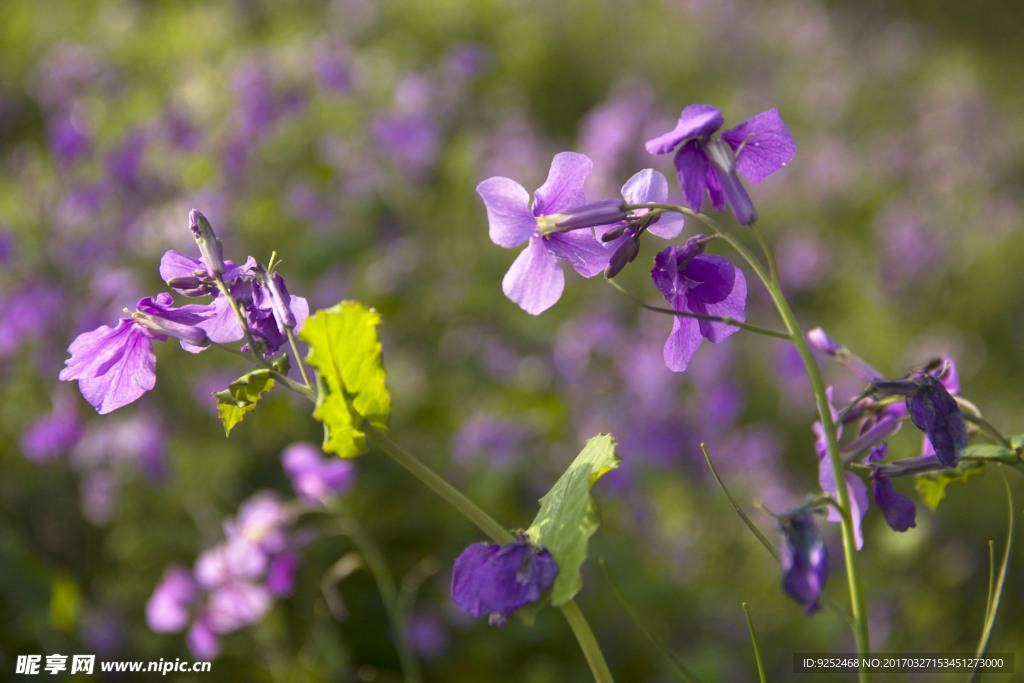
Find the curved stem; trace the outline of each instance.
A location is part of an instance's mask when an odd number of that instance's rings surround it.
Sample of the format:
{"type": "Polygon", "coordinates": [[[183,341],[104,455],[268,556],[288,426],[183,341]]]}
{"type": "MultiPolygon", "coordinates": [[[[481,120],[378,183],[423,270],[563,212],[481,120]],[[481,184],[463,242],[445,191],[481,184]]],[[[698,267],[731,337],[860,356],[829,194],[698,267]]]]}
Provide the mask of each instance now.
{"type": "Polygon", "coordinates": [[[695,313],[687,311],[681,311],[670,308],[651,305],[644,302],[630,293],[612,279],[605,279],[609,284],[645,309],[653,312],[677,316],[724,323],[748,331],[763,335],[787,340],[791,338],[789,334],[772,330],[743,322],[728,316],[718,316],[695,313]]]}
{"type": "MultiPolygon", "coordinates": [[[[694,214],[677,207],[683,213],[693,215],[727,241],[748,263],[765,286],[791,336],[791,340],[799,354],[811,385],[826,440],[827,450],[836,486],[836,496],[840,512],[845,564],[850,595],[855,637],[859,655],[866,656],[871,652],[865,598],[856,559],[857,550],[851,514],[850,497],[845,481],[845,469],[827,396],[826,389],[817,364],[794,314],[774,277],[773,258],[769,259],[768,271],[746,245],[712,219],[702,214],[694,214]]],[[[870,681],[870,672],[861,668],[860,681],[870,681]]],[[[762,237],[761,243],[767,254],[772,254],[762,237]]]]}
{"type": "MultiPolygon", "coordinates": [[[[372,426],[369,422],[350,407],[354,417],[358,416],[360,427],[378,447],[465,516],[494,541],[500,544],[508,544],[516,539],[510,532],[471,500],[384,434],[372,426]]],[[[574,634],[597,683],[612,683],[613,679],[600,647],[585,617],[576,602],[572,600],[559,608],[574,634]]]]}

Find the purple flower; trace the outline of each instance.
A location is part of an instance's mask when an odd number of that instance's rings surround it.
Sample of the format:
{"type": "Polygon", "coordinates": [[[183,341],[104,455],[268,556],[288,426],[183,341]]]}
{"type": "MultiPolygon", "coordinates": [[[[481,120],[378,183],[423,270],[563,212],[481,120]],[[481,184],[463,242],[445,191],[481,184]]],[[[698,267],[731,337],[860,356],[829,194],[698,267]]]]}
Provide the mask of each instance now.
{"type": "Polygon", "coordinates": [[[784,541],[780,549],[780,556],[783,572],[783,588],[785,592],[805,607],[806,612],[810,614],[819,608],[818,601],[827,579],[828,571],[828,561],[826,544],[818,530],[810,510],[801,509],[779,519],[784,541]]]}
{"type": "Polygon", "coordinates": [[[873,498],[882,512],[887,523],[894,531],[901,532],[916,526],[916,507],[911,499],[895,491],[891,481],[881,471],[876,469],[871,476],[873,498]]]}
{"type": "Polygon", "coordinates": [[[62,391],[55,396],[52,411],[31,423],[22,433],[20,441],[21,449],[25,456],[37,462],[47,461],[67,452],[77,443],[83,432],[83,425],[71,396],[62,391]]]}
{"type": "MultiPolygon", "coordinates": [[[[683,247],[672,246],[659,253],[655,259],[655,267],[651,272],[654,283],[674,310],[705,315],[730,317],[742,322],[745,318],[746,283],[742,272],[723,257],[703,254],[702,234],[689,239],[683,247]]],[[[684,370],[704,338],[714,343],[720,342],[737,331],[737,327],[723,323],[674,315],[672,330],[664,346],[664,359],[667,366],[676,373],[684,370]]]]}
{"type": "Polygon", "coordinates": [[[191,608],[199,597],[199,587],[188,570],[178,565],[173,565],[167,568],[161,581],[146,604],[146,620],[149,628],[158,633],[170,633],[179,632],[184,629],[189,620],[191,608]]]}
{"type": "Polygon", "coordinates": [[[592,277],[603,270],[608,261],[608,255],[604,247],[589,230],[573,232],[550,232],[558,229],[555,225],[562,217],[560,213],[585,204],[583,184],[592,166],[590,159],[579,153],[563,152],[553,158],[547,180],[534,194],[532,205],[528,193],[519,183],[504,177],[493,177],[483,181],[476,188],[484,202],[488,217],[490,238],[497,245],[510,248],[529,242],[503,278],[502,288],[507,297],[529,313],[538,315],[558,301],[564,288],[564,276],[557,262],[559,258],[568,260],[575,270],[585,277],[592,277]]]}
{"type": "Polygon", "coordinates": [[[526,540],[518,540],[503,546],[492,543],[475,543],[466,548],[455,561],[452,579],[452,598],[459,607],[473,616],[490,615],[489,624],[503,626],[509,615],[523,606],[538,601],[553,585],[559,570],[548,550],[534,547],[526,540]]]}
{"type": "Polygon", "coordinates": [[[902,395],[906,396],[907,407],[914,425],[923,431],[931,444],[940,463],[947,467],[955,466],[967,445],[967,435],[964,419],[957,403],[940,381],[928,374],[914,379],[879,381],[873,383],[881,396],[902,395]]]}
{"type": "Polygon", "coordinates": [[[206,334],[195,325],[207,315],[201,306],[187,306],[177,309],[170,308],[172,296],[163,292],[155,299],[147,297],[138,302],[136,312],[120,320],[115,329],[104,325],[92,331],[79,335],[67,349],[71,354],[59,376],[62,381],[78,380],[81,393],[100,414],[105,414],[134,401],[155,385],[155,355],[152,348],[152,340],[166,341],[168,334],[180,339],[183,348],[195,352],[206,339],[206,334]]]}
{"type": "Polygon", "coordinates": [[[297,442],[288,446],[282,453],[282,463],[300,500],[315,503],[323,503],[343,493],[353,485],[355,477],[355,467],[350,461],[337,458],[323,458],[321,449],[308,442],[297,442]]]}
{"type": "Polygon", "coordinates": [[[669,132],[646,142],[646,150],[652,154],[666,154],[676,150],[674,161],[679,181],[689,209],[700,212],[706,188],[713,207],[722,212],[725,208],[727,199],[738,221],[743,224],[750,224],[757,220],[757,213],[737,174],[742,175],[756,184],[786,165],[795,155],[795,144],[775,108],[764,112],[721,134],[720,139],[711,136],[722,127],[724,121],[721,111],[711,105],[690,105],[683,110],[675,128],[669,132]]]}
{"type": "MultiPolygon", "coordinates": [[[[605,277],[612,278],[629,262],[633,260],[638,252],[638,241],[643,229],[665,239],[673,239],[678,236],[683,227],[683,215],[676,213],[659,214],[647,222],[640,219],[651,210],[639,209],[634,211],[630,222],[621,221],[611,225],[605,230],[602,238],[612,255],[605,270],[605,277]]],[[[668,199],[668,183],[663,174],[653,169],[645,169],[632,176],[621,189],[625,204],[666,203],[668,199]]]]}

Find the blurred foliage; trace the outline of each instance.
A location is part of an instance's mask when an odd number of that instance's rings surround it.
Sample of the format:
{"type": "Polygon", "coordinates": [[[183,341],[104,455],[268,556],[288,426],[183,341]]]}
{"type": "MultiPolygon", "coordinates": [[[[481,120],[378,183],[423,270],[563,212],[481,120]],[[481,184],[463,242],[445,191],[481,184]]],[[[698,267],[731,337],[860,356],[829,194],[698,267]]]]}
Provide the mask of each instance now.
{"type": "MultiPolygon", "coordinates": [[[[704,440],[729,487],[767,532],[775,525],[769,514],[800,504],[817,484],[809,390],[783,344],[743,334],[699,351],[686,375],[672,375],[660,361],[669,320],[640,311],[599,281],[571,277],[557,306],[535,319],[501,296],[500,279],[516,255],[490,244],[475,184],[495,174],[538,188],[554,152],[574,148],[596,160],[587,196],[612,195],[633,172],[651,164],[670,175],[670,161],[645,154],[642,141],[669,128],[687,103],[714,103],[730,125],[777,106],[798,144],[797,156],[786,170],[750,189],[802,324],[819,325],[889,376],[901,376],[941,352],[956,358],[965,395],[1005,432],[1020,432],[1024,303],[1021,90],[1021,53],[1004,12],[964,4],[614,0],[583,2],[389,0],[182,2],[8,0],[0,5],[0,308],[0,439],[4,476],[0,478],[0,671],[12,672],[16,654],[94,652],[102,659],[192,659],[183,635],[156,635],[145,626],[144,605],[169,563],[187,565],[222,537],[221,522],[259,489],[292,495],[279,456],[289,442],[322,438],[307,404],[277,388],[225,439],[211,395],[248,369],[215,351],[187,357],[173,344],[158,345],[158,387],[136,404],[101,419],[57,378],[68,342],[162,288],[156,267],[165,249],[194,253],[185,217],[192,206],[208,215],[233,260],[279,254],[290,290],[320,309],[351,298],[380,311],[394,437],[514,530],[529,525],[541,496],[591,435],[614,432],[623,463],[594,489],[602,515],[578,598],[619,681],[668,680],[672,671],[619,607],[592,559],[601,556],[639,615],[704,680],[750,680],[755,668],[741,601],[749,603],[771,680],[788,679],[794,652],[845,652],[854,648],[846,624],[828,609],[810,617],[780,591],[780,572],[715,488],[699,453],[704,440]],[[25,430],[56,406],[83,419],[82,434],[39,462],[25,458],[25,430]]],[[[586,681],[590,676],[569,630],[553,609],[541,610],[532,629],[513,620],[501,631],[457,613],[448,596],[451,560],[481,534],[391,462],[372,451],[358,460],[359,481],[343,508],[379,546],[413,609],[438,629],[419,646],[426,681],[586,681]]],[[[1005,538],[1003,484],[991,470],[949,487],[936,515],[918,505],[918,528],[895,535],[874,508],[867,514],[862,561],[876,652],[972,653],[982,628],[989,570],[987,540],[1005,538]]],[[[258,625],[227,636],[213,670],[218,680],[400,680],[399,663],[377,585],[364,569],[336,583],[344,611],[332,611],[323,589],[331,566],[356,548],[330,517],[312,514],[302,521],[317,534],[303,550],[296,591],[258,625]]],[[[1024,654],[1024,584],[1011,577],[990,650],[1024,654]]],[[[660,245],[646,244],[622,284],[656,303],[645,266],[660,245]]],[[[779,326],[750,274],[749,321],[779,326]]],[[[907,429],[891,442],[889,452],[915,455],[921,440],[907,429]]],[[[835,366],[824,365],[839,398],[860,389],[835,366]]],[[[841,561],[835,561],[827,593],[847,603],[841,561]]],[[[837,528],[828,527],[831,556],[841,558],[837,528]]],[[[1018,542],[1010,576],[1019,576],[1024,556],[1018,542]]]]}

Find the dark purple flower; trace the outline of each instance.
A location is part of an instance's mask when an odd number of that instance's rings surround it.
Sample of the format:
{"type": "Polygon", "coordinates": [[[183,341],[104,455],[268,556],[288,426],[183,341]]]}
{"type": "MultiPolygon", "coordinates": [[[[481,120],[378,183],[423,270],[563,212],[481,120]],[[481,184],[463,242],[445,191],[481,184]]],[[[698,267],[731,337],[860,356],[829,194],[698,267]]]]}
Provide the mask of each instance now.
{"type": "Polygon", "coordinates": [[[589,229],[570,232],[554,232],[561,212],[586,204],[582,186],[593,164],[585,155],[563,151],[553,158],[546,182],[535,192],[532,206],[528,192],[518,183],[508,178],[496,176],[483,181],[476,188],[484,202],[488,217],[490,238],[497,245],[510,248],[529,242],[503,278],[502,288],[507,297],[529,313],[537,315],[557,302],[564,288],[564,276],[557,262],[559,258],[568,260],[577,272],[585,277],[592,277],[603,270],[609,259],[606,250],[589,229]]]}
{"type": "Polygon", "coordinates": [[[940,381],[930,375],[925,375],[918,378],[886,381],[877,381],[873,383],[879,394],[883,396],[896,395],[906,395],[907,407],[914,425],[923,431],[931,444],[940,463],[947,467],[955,466],[967,445],[967,435],[964,419],[957,403],[940,381]]]}
{"type": "Polygon", "coordinates": [[[674,164],[689,209],[700,212],[706,188],[713,207],[722,212],[725,208],[727,199],[740,224],[750,224],[757,220],[756,210],[736,174],[742,175],[756,184],[786,165],[795,155],[795,143],[775,109],[764,112],[721,134],[720,138],[711,137],[722,127],[724,121],[721,111],[711,105],[690,105],[683,110],[675,128],[669,132],[646,142],[646,150],[652,154],[666,154],[675,150],[674,164]]]}
{"type": "Polygon", "coordinates": [[[146,620],[149,628],[158,633],[170,633],[179,632],[184,629],[189,620],[191,610],[199,596],[199,587],[188,570],[178,565],[173,565],[167,568],[161,581],[146,604],[146,620]]]}
{"type": "Polygon", "coordinates": [[[872,487],[872,495],[879,508],[882,512],[887,523],[894,531],[901,532],[916,526],[916,507],[911,499],[895,491],[891,482],[881,471],[876,469],[871,475],[872,487]]]}
{"type": "MultiPolygon", "coordinates": [[[[703,254],[702,234],[689,239],[683,247],[672,246],[659,253],[655,259],[655,266],[651,273],[655,285],[675,310],[706,315],[730,317],[742,322],[745,318],[746,283],[742,272],[723,257],[703,254]]],[[[673,327],[664,347],[664,359],[667,366],[675,372],[683,372],[704,338],[714,343],[720,342],[737,331],[737,327],[723,323],[674,315],[673,327]]]]}
{"type": "Polygon", "coordinates": [[[455,561],[452,579],[452,598],[459,607],[473,616],[490,615],[489,624],[503,626],[509,615],[523,606],[538,601],[553,585],[559,569],[547,549],[533,547],[527,540],[518,540],[503,546],[492,543],[475,543],[466,548],[455,561]]]}
{"type": "Polygon", "coordinates": [[[321,449],[308,442],[298,442],[290,445],[282,452],[282,463],[300,500],[317,503],[323,503],[342,494],[353,485],[355,477],[355,468],[351,461],[335,457],[323,458],[321,449]]]}
{"type": "Polygon", "coordinates": [[[780,559],[783,571],[783,588],[785,592],[805,607],[806,612],[810,614],[819,608],[818,601],[827,579],[828,571],[828,561],[826,544],[814,521],[812,511],[801,509],[780,519],[780,528],[783,534],[783,543],[780,549],[780,559]]]}

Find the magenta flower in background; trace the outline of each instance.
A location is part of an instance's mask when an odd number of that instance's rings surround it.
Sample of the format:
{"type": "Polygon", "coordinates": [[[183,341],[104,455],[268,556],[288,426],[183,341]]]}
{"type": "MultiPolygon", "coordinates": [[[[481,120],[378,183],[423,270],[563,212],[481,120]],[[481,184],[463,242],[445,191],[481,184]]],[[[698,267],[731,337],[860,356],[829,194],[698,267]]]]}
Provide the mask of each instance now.
{"type": "Polygon", "coordinates": [[[503,546],[483,542],[470,545],[455,560],[452,578],[452,598],[461,609],[476,617],[489,614],[489,624],[503,626],[511,613],[528,604],[538,601],[553,585],[558,573],[558,567],[547,549],[537,548],[525,540],[518,540],[503,546]]]}
{"type": "Polygon", "coordinates": [[[490,239],[498,245],[508,249],[529,242],[504,277],[502,284],[505,295],[530,314],[538,315],[558,301],[564,288],[564,275],[556,260],[565,258],[580,275],[588,278],[602,271],[608,262],[608,252],[589,229],[570,232],[550,232],[561,218],[558,213],[585,205],[583,184],[592,166],[590,159],[579,153],[563,152],[553,158],[547,180],[534,194],[532,205],[527,191],[518,183],[508,178],[497,176],[483,181],[476,188],[484,202],[488,216],[490,239]]]}
{"type": "MultiPolygon", "coordinates": [[[[722,256],[704,255],[703,234],[689,239],[682,247],[672,246],[659,253],[655,259],[655,268],[650,272],[655,285],[675,310],[706,315],[731,317],[741,322],[745,320],[746,283],[742,272],[722,256]]],[[[737,327],[723,323],[674,315],[672,330],[664,346],[664,359],[667,366],[675,372],[683,372],[704,338],[714,343],[720,342],[737,331],[737,327]]]]}
{"type": "Polygon", "coordinates": [[[187,569],[178,565],[172,565],[166,569],[163,577],[146,604],[146,621],[152,631],[159,633],[175,633],[184,629],[190,618],[192,609],[199,597],[200,589],[192,575],[187,569]]]}
{"type": "Polygon", "coordinates": [[[724,211],[728,201],[738,221],[744,225],[757,221],[757,213],[750,198],[739,179],[738,174],[757,184],[787,164],[795,155],[795,142],[775,109],[763,112],[733,128],[725,131],[717,138],[711,136],[725,123],[721,111],[711,105],[690,105],[683,110],[674,130],[645,142],[648,153],[661,155],[675,151],[674,163],[688,207],[695,212],[701,211],[705,190],[716,210],[724,211]]]}
{"type": "Polygon", "coordinates": [[[352,462],[335,457],[323,458],[321,449],[309,442],[297,442],[286,447],[282,454],[282,463],[300,500],[307,502],[322,504],[341,495],[353,485],[355,478],[355,468],[352,462]]]}
{"type": "Polygon", "coordinates": [[[826,544],[813,519],[813,512],[805,509],[800,509],[779,519],[784,542],[780,545],[780,556],[783,572],[783,588],[785,592],[805,607],[806,613],[812,613],[819,608],[818,601],[828,577],[828,560],[826,544]]]}

